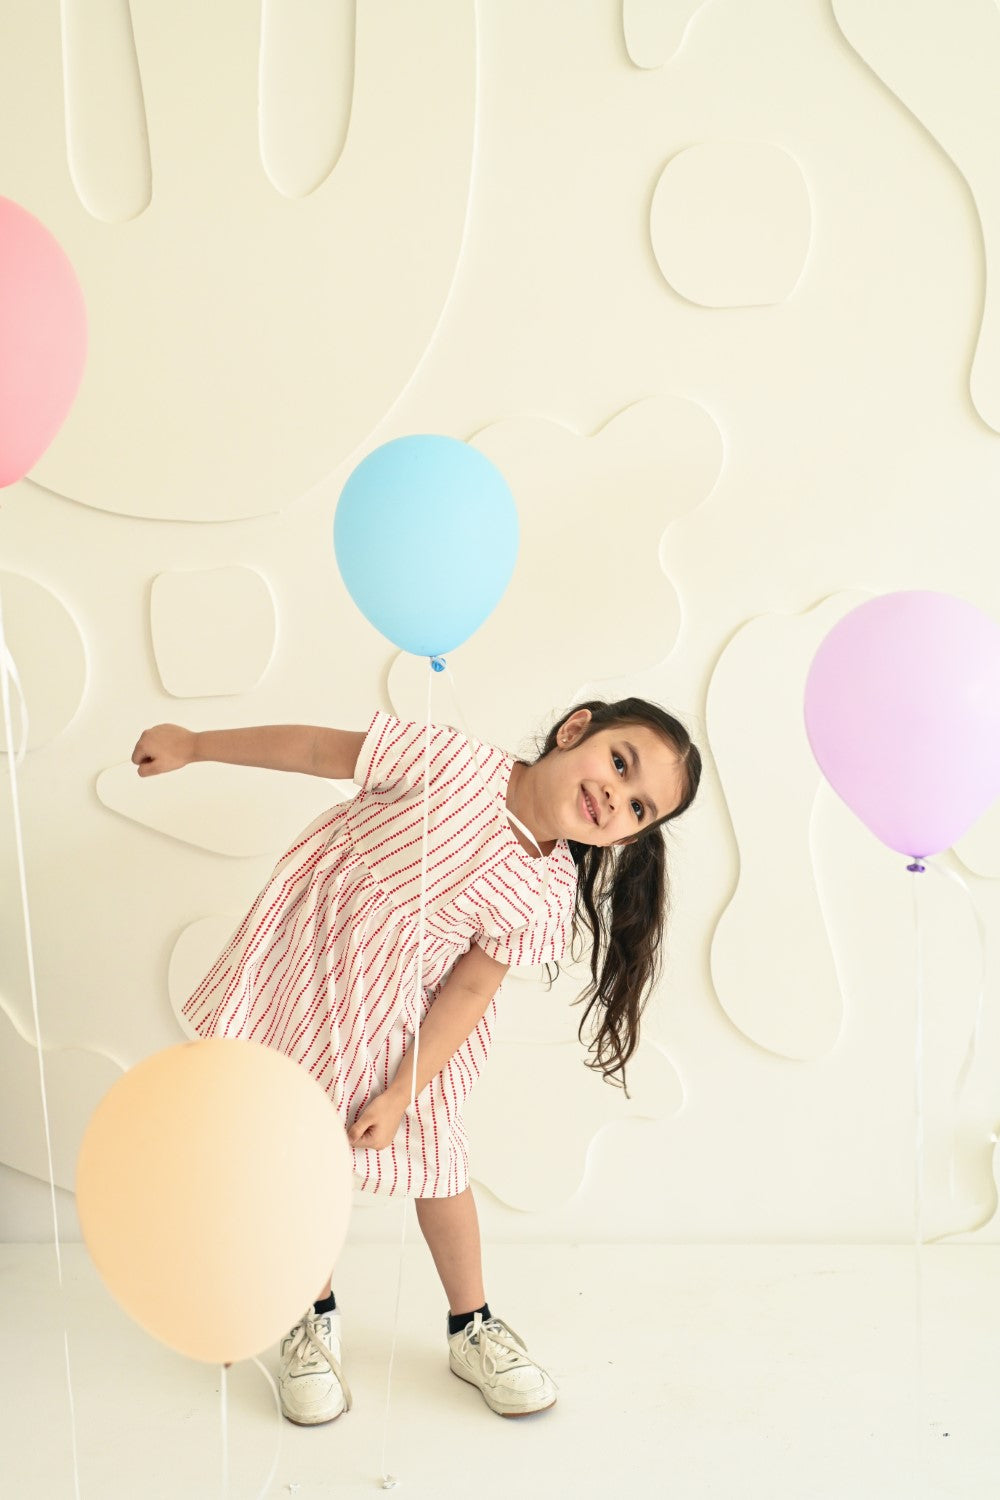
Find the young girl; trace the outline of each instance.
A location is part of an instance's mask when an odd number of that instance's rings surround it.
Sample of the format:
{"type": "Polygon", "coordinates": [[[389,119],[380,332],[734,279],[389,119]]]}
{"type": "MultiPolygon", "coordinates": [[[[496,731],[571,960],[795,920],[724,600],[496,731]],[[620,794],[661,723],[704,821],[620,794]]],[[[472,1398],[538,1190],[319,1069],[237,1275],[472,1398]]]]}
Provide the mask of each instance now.
{"type": "MultiPolygon", "coordinates": [[[[305,726],[278,726],[195,733],[169,723],[143,731],[131,756],[141,777],[173,770],[198,759],[238,763],[356,781],[359,793],[315,819],[279,860],[264,890],[182,1012],[200,1037],[234,1036],[274,1047],[299,1061],[330,1095],[349,1137],[357,1186],[380,1196],[413,1194],[418,1220],[447,1294],[449,1359],[451,1371],[478,1387],[493,1412],[514,1417],[554,1404],[554,1384],[517,1334],[487,1307],[461,1107],[488,1058],[500,984],[509,966],[556,963],[583,925],[591,932],[591,978],[579,1032],[595,1006],[600,1023],[592,1066],[612,1082],[636,1049],[641,1005],[655,977],[666,906],[665,844],[660,828],[690,806],[699,785],[702,758],[681,723],[655,705],[630,697],[616,703],[587,702],[571,710],[550,732],[538,759],[529,765],[445,726],[431,728],[427,801],[427,869],[422,870],[426,727],[376,712],[366,734],[305,726]],[[414,1105],[411,1109],[413,1028],[420,1027],[414,1105]],[[417,943],[422,904],[424,928],[422,966],[417,943]]],[[[278,1386],[285,1416],[301,1425],[330,1421],[353,1404],[341,1363],[340,1317],[329,1282],[282,1343],[278,1386]]]]}

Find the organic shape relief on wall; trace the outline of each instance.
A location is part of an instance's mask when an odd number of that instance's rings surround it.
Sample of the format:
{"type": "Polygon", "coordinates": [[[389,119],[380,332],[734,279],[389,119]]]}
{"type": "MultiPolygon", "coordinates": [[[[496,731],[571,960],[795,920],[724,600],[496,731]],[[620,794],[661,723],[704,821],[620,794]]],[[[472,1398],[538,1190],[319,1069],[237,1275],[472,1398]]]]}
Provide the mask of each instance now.
{"type": "Polygon", "coordinates": [[[353,88],[357,0],[341,0],[336,6],[315,5],[312,0],[262,0],[260,59],[260,149],[262,165],[274,187],[286,197],[299,199],[315,189],[332,171],[343,152],[351,117],[353,88]]]}
{"type": "MultiPolygon", "coordinates": [[[[356,0],[345,0],[333,7],[317,7],[309,0],[261,0],[258,125],[262,166],[273,186],[287,198],[305,197],[331,173],[343,150],[350,120],[354,78],[356,0]]],[[[92,216],[106,223],[122,223],[139,215],[149,204],[152,193],[152,173],[141,79],[128,0],[63,0],[63,68],[68,166],[78,198],[92,216]]]]}
{"type": "Polygon", "coordinates": [[[648,70],[658,68],[671,59],[680,50],[694,18],[710,0],[623,0],[622,17],[626,48],[630,59],[636,67],[648,70]]]}
{"type": "MultiPolygon", "coordinates": [[[[464,1118],[474,1144],[473,1176],[511,1208],[529,1212],[548,1210],[567,1202],[584,1182],[589,1147],[605,1127],[622,1120],[660,1120],[678,1113],[683,1106],[683,1091],[677,1071],[654,1043],[641,1042],[626,1068],[630,1098],[584,1066],[585,1053],[579,1042],[546,1047],[498,1041],[488,1065],[464,1107],[464,1118]],[[512,1110],[509,1106],[512,1099],[539,1101],[541,1108],[512,1110]]],[[[636,1194],[648,1191],[641,1182],[635,1183],[636,1194]]]]}
{"type": "Polygon", "coordinates": [[[124,224],[148,208],[152,193],[150,151],[129,0],[62,0],[63,42],[63,78],[67,166],[77,196],[91,217],[107,224],[124,224]]]}
{"type": "Polygon", "coordinates": [[[707,691],[706,723],[739,854],[738,886],[719,920],[711,945],[712,977],[720,1003],[735,1026],[755,1044],[788,1058],[813,1059],[827,1055],[839,1037],[843,1019],[842,994],[811,862],[809,832],[821,777],[806,736],[802,704],[806,677],[817,647],[838,619],[868,596],[844,593],[827,600],[803,616],[765,616],[751,620],[734,635],[719,657],[707,691]]]}
{"type": "Polygon", "coordinates": [[[667,163],[655,188],[650,213],[650,233],[654,254],[664,278],[679,295],[698,305],[717,308],[777,304],[791,295],[804,270],[811,238],[811,209],[807,186],[799,166],[785,150],[764,142],[703,143],[683,150],[667,163]]]}
{"type": "Polygon", "coordinates": [[[991,1200],[980,1223],[968,1230],[962,1232],[933,1236],[938,1242],[967,1244],[971,1243],[1000,1244],[1000,1145],[996,1131],[991,1136],[992,1148],[990,1155],[990,1179],[989,1189],[991,1200]]]}
{"type": "MultiPolygon", "coordinates": [[[[142,104],[127,114],[136,158],[142,156],[137,134],[148,131],[152,196],[128,223],[109,226],[80,202],[66,153],[60,7],[24,6],[6,28],[0,59],[0,94],[19,127],[0,147],[4,193],[41,218],[69,255],[84,291],[90,330],[88,363],[74,408],[31,476],[50,490],[104,510],[162,519],[229,520],[272,513],[316,484],[352,455],[399,397],[430,344],[451,289],[465,231],[475,136],[477,35],[475,7],[459,0],[426,6],[358,7],[354,91],[347,141],[334,169],[308,197],[291,201],[276,189],[262,165],[260,127],[261,9],[238,0],[176,0],[169,6],[135,0],[130,11],[142,104]],[[28,134],[31,153],[17,145],[28,134]]],[[[274,121],[279,87],[294,95],[302,69],[291,70],[282,84],[265,52],[267,120],[274,121]]],[[[114,131],[69,148],[74,170],[97,176],[94,158],[114,131]]],[[[122,66],[131,54],[124,40],[110,60],[122,66]]],[[[331,155],[329,129],[322,125],[319,151],[331,155]]],[[[81,129],[79,112],[71,110],[69,129],[81,129]]],[[[125,205],[142,205],[141,186],[125,205]]]]}
{"type": "MultiPolygon", "coordinates": [[[[710,494],[723,465],[723,440],[715,421],[703,407],[682,398],[658,396],[633,403],[588,437],[541,417],[517,417],[489,426],[471,440],[501,471],[515,495],[521,527],[520,547],[513,577],[495,610],[471,638],[448,656],[454,687],[443,677],[432,685],[432,717],[517,753],[526,737],[563,705],[578,683],[644,669],[670,654],[682,621],[680,600],[667,574],[664,536],[672,522],[701,504],[710,494]]],[[[394,661],[388,686],[395,714],[421,722],[426,714],[427,662],[405,654],[394,661]]]]}
{"type": "MultiPolygon", "coordinates": [[[[87,680],[87,660],[83,637],[68,608],[44,585],[20,574],[0,572],[0,594],[2,598],[4,633],[17,670],[28,713],[29,727],[27,743],[29,750],[50,742],[70,724],[83,701],[87,680]]],[[[15,746],[20,732],[16,691],[10,692],[15,746]]],[[[6,754],[6,742],[0,734],[0,753],[6,754]]]]}
{"type": "Polygon", "coordinates": [[[474,1135],[473,1169],[477,1179],[511,1207],[530,1212],[566,1202],[582,1187],[593,1143],[607,1126],[626,1120],[664,1120],[679,1114],[685,1103],[684,1085],[671,1059],[659,1045],[643,1037],[625,1072],[630,1098],[585,1066],[593,1033],[594,1011],[578,1036],[585,1005],[575,1004],[590,981],[589,951],[578,960],[564,959],[552,986],[548,985],[545,967],[509,970],[501,991],[493,1056],[464,1111],[474,1135]],[[514,1090],[520,1098],[545,1100],[543,1141],[539,1143],[539,1117],[532,1111],[511,1112],[503,1106],[514,1090]]]}
{"type": "Polygon", "coordinates": [[[275,603],[263,575],[244,566],[165,572],[155,578],[151,589],[150,610],[152,640],[158,670],[165,689],[176,698],[244,694],[256,687],[271,661],[275,645],[275,603]]]}
{"type": "Polygon", "coordinates": [[[988,0],[959,5],[914,5],[906,0],[833,0],[832,12],[845,38],[876,76],[921,123],[954,164],[968,186],[981,222],[986,265],[982,320],[970,376],[970,397],[983,422],[1000,432],[1000,303],[998,299],[1000,240],[1000,212],[996,192],[996,143],[1000,135],[1000,11],[988,0]]]}
{"type": "MultiPolygon", "coordinates": [[[[50,1123],[54,1182],[60,1188],[74,1191],[76,1161],[84,1132],[99,1101],[123,1073],[120,1066],[98,1051],[79,1047],[44,1048],[47,1109],[50,1123]]],[[[0,1093],[0,1162],[46,1183],[50,1181],[45,1140],[37,1048],[19,1033],[4,1009],[0,1005],[0,1076],[5,1081],[0,1093]]]]}

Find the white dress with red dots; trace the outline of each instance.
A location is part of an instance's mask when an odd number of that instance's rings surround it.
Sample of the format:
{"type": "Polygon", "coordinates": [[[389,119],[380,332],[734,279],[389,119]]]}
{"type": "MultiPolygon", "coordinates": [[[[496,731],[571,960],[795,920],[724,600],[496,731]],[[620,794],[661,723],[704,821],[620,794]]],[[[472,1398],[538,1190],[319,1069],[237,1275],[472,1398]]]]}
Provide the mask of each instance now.
{"type": "MultiPolygon", "coordinates": [[[[317,818],[282,856],[252,908],[205,978],[181,1009],[199,1037],[237,1037],[273,1047],[300,1062],[330,1095],[347,1130],[372,1097],[386,1089],[412,1044],[417,975],[426,726],[375,713],[353,775],[360,793],[317,818]]],[[[424,948],[419,1017],[421,1022],[458,958],[475,942],[488,956],[512,966],[538,965],[561,958],[570,939],[577,872],[567,843],[560,840],[546,859],[531,856],[512,831],[504,805],[514,757],[445,727],[431,728],[424,948]]],[[[406,1111],[393,1142],[383,1150],[353,1148],[355,1183],[367,1193],[437,1198],[458,1195],[470,1184],[467,1139],[460,1110],[489,1056],[497,1003],[495,994],[477,1026],[406,1111]]]]}

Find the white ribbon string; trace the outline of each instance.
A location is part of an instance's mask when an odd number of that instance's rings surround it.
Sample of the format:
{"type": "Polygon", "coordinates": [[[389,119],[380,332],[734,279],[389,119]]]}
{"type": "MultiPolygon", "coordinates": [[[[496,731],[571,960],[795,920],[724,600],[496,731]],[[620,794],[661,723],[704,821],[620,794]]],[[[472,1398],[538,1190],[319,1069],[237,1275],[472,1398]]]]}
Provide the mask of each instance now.
{"type": "MultiPolygon", "coordinates": [[[[987,956],[987,934],[985,925],[969,886],[959,873],[942,866],[927,865],[936,875],[954,882],[965,894],[978,931],[981,960],[974,1021],[964,1058],[955,1081],[951,1100],[952,1118],[951,1146],[948,1169],[949,1196],[954,1205],[956,1198],[956,1165],[959,1147],[960,1105],[966,1084],[978,1054],[985,996],[987,956]]],[[[979,1228],[992,1217],[996,1206],[994,1201],[984,1216],[976,1223],[963,1229],[950,1231],[945,1235],[935,1236],[932,1242],[937,1243],[955,1233],[967,1233],[979,1228]]]]}
{"type": "MultiPolygon", "coordinates": [[[[277,1441],[270,1470],[256,1500],[266,1500],[277,1469],[281,1451],[282,1427],[282,1417],[279,1394],[274,1381],[268,1371],[258,1358],[252,1356],[252,1361],[263,1374],[271,1388],[275,1402],[277,1429],[277,1441]]],[[[227,1378],[227,1368],[224,1364],[220,1366],[221,1378],[221,1427],[222,1449],[222,1500],[229,1500],[230,1488],[228,1424],[227,1378]]]]}
{"type": "MultiPolygon", "coordinates": [[[[3,701],[6,749],[11,788],[11,800],[29,982],[35,1031],[35,1043],[38,1061],[58,1282],[61,1296],[65,1297],[55,1188],[50,1125],[31,927],[16,769],[23,759],[27,743],[28,715],[15,664],[8,647],[3,627],[2,596],[0,594],[0,683],[3,701]],[[14,751],[10,693],[10,680],[15,682],[21,707],[21,743],[18,753],[14,751]]],[[[64,1351],[69,1406],[75,1500],[80,1500],[80,1483],[74,1396],[68,1338],[68,1329],[64,1303],[64,1351]]]]}
{"type": "Polygon", "coordinates": [[[915,1130],[914,1168],[915,1271],[914,1282],[914,1376],[915,1385],[914,1418],[916,1425],[914,1451],[917,1476],[923,1476],[921,1456],[924,1427],[923,1332],[923,1165],[924,1143],[923,1078],[923,973],[919,909],[916,872],[912,880],[915,942],[915,1029],[914,1074],[915,1130]]]}
{"type": "MultiPolygon", "coordinates": [[[[13,684],[17,694],[19,709],[20,741],[15,758],[16,766],[22,765],[25,757],[29,731],[29,715],[16,664],[3,635],[2,626],[2,618],[0,618],[0,653],[2,653],[5,672],[13,684]]],[[[8,740],[8,754],[10,753],[8,740]]]]}
{"type": "MultiPolygon", "coordinates": [[[[408,1000],[404,996],[404,1005],[413,1035],[410,1110],[415,1111],[420,1029],[422,1016],[424,940],[425,930],[427,859],[428,851],[430,755],[432,726],[431,713],[433,670],[429,661],[428,673],[423,770],[422,823],[420,890],[417,935],[417,968],[415,990],[414,1014],[410,1015],[408,1000]]],[[[382,1490],[393,1489],[399,1481],[387,1471],[386,1458],[391,1397],[392,1372],[397,1341],[409,1203],[411,1195],[409,1189],[410,1163],[407,1159],[408,1184],[404,1197],[396,1299],[387,1380],[381,1463],[382,1490]]]]}
{"type": "Polygon", "coordinates": [[[257,1357],[252,1357],[252,1361],[265,1377],[272,1391],[275,1404],[277,1431],[277,1440],[273,1459],[270,1471],[258,1495],[258,1500],[265,1500],[269,1493],[277,1470],[281,1452],[281,1444],[283,1429],[283,1421],[280,1404],[280,1399],[277,1387],[269,1372],[257,1357]]]}
{"type": "MultiPolygon", "coordinates": [[[[415,1110],[420,1030],[422,1013],[429,816],[430,755],[432,726],[432,691],[434,668],[429,665],[426,708],[423,777],[420,901],[418,917],[418,948],[415,993],[415,1014],[411,1016],[407,1005],[407,1015],[413,1034],[410,1110],[415,1110]]],[[[381,1487],[387,1490],[395,1487],[398,1480],[388,1472],[386,1461],[393,1367],[397,1340],[409,1201],[411,1195],[407,1189],[404,1201],[396,1300],[388,1371],[381,1465],[381,1487]]],[[[530,921],[535,921],[547,897],[549,877],[548,865],[534,836],[506,807],[505,814],[533,844],[542,860],[543,880],[530,921]]],[[[476,770],[482,789],[491,797],[496,796],[487,784],[476,747],[459,708],[459,716],[465,736],[471,745],[476,770]]],[[[454,694],[454,680],[446,667],[454,694]]]]}
{"type": "MultiPolygon", "coordinates": [[[[549,886],[549,864],[533,834],[505,805],[504,814],[529,840],[537,850],[541,861],[542,875],[541,889],[536,895],[534,907],[526,925],[532,925],[545,910],[549,886]]],[[[496,797],[495,792],[488,786],[478,754],[477,743],[471,736],[451,669],[445,661],[445,672],[452,691],[453,700],[462,731],[472,747],[474,763],[481,788],[489,797],[496,797]]]]}
{"type": "Polygon", "coordinates": [[[222,1500],[228,1500],[229,1494],[229,1467],[228,1460],[229,1454],[228,1433],[227,1398],[227,1372],[225,1364],[220,1367],[221,1373],[221,1427],[222,1449],[222,1500]]]}
{"type": "MultiPolygon", "coordinates": [[[[420,1029],[422,1013],[429,814],[430,755],[432,724],[432,690],[434,671],[443,669],[447,671],[463,732],[472,750],[474,764],[481,788],[490,797],[495,798],[495,793],[487,784],[475,742],[469,732],[458,699],[452,674],[440,657],[436,667],[429,663],[424,742],[420,892],[417,969],[415,989],[415,1015],[410,1015],[408,1003],[404,1001],[413,1036],[410,1109],[415,1111],[420,1029]]],[[[381,1464],[383,1490],[393,1489],[399,1481],[387,1471],[386,1458],[391,1397],[392,1372],[397,1341],[409,1201],[411,1195],[407,1189],[404,1200],[396,1299],[387,1381],[381,1464]]],[[[536,848],[541,859],[543,879],[529,922],[534,922],[545,905],[549,882],[548,864],[534,835],[505,807],[505,814],[536,848]]]]}

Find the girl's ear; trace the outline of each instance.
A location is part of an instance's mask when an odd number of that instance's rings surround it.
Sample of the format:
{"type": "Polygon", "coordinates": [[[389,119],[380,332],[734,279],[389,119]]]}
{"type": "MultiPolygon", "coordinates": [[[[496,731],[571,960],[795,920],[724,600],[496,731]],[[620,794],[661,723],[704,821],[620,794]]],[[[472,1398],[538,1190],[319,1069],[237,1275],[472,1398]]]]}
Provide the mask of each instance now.
{"type": "Polygon", "coordinates": [[[557,737],[561,748],[568,748],[578,741],[580,735],[585,731],[592,717],[591,709],[582,708],[577,710],[566,719],[560,727],[557,737]]]}

